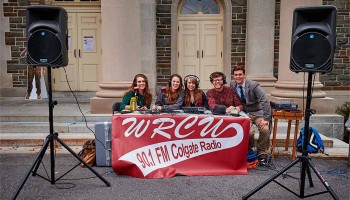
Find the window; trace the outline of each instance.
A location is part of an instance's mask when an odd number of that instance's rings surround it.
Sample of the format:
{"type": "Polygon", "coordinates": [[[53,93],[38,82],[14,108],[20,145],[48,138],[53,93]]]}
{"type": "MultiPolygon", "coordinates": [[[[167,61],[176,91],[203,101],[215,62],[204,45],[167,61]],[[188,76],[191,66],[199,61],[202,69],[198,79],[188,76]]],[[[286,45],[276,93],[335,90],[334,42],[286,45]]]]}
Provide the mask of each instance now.
{"type": "Polygon", "coordinates": [[[220,12],[220,10],[218,4],[215,0],[185,0],[181,9],[181,14],[219,14],[220,12]]]}

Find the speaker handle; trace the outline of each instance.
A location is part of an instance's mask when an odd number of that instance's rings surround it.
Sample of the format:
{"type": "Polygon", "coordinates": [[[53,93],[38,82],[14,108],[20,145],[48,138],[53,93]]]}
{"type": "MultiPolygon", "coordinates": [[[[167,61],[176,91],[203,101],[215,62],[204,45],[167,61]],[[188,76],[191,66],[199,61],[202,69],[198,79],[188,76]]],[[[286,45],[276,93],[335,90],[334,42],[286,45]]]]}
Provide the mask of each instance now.
{"type": "Polygon", "coordinates": [[[76,59],[76,49],[74,49],[74,56],[76,59]]]}

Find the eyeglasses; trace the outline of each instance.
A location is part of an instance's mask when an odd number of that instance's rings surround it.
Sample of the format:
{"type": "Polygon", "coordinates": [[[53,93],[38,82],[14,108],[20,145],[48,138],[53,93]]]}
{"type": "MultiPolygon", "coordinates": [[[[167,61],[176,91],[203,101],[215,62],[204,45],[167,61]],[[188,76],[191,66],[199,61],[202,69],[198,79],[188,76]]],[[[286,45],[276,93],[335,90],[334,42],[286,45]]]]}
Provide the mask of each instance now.
{"type": "Polygon", "coordinates": [[[220,82],[224,80],[222,79],[215,79],[217,80],[213,80],[213,82],[220,82]]]}
{"type": "Polygon", "coordinates": [[[143,80],[141,81],[137,81],[137,83],[145,83],[145,81],[143,80]]]}

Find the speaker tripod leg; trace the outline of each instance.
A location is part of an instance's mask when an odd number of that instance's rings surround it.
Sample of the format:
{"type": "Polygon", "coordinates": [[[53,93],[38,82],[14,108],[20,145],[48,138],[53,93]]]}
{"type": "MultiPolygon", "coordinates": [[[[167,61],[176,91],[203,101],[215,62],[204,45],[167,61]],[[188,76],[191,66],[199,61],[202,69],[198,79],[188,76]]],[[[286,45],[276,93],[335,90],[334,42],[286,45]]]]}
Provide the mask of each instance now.
{"type": "Polygon", "coordinates": [[[300,162],[299,157],[296,159],[291,163],[281,170],[279,171],[274,175],[265,181],[257,187],[251,191],[246,195],[241,198],[244,200],[246,200],[247,199],[261,189],[271,182],[273,181],[279,176],[285,172],[299,162],[300,162]]]}
{"type": "Polygon", "coordinates": [[[70,148],[60,139],[57,137],[58,138],[54,138],[64,147],[77,159],[82,163],[83,163],[85,167],[86,167],[92,172],[99,178],[109,187],[111,184],[106,180],[98,173],[83,160],[70,148]]]}
{"type": "Polygon", "coordinates": [[[44,144],[43,148],[45,148],[45,151],[44,151],[42,156],[40,158],[42,159],[39,159],[33,171],[32,175],[35,176],[38,169],[41,163],[47,149],[49,144],[51,144],[52,141],[53,143],[53,139],[51,134],[49,135],[48,135],[46,139],[47,143],[44,144]]]}
{"type": "Polygon", "coordinates": [[[307,173],[310,187],[314,187],[314,186],[311,174],[310,170],[310,166],[308,164],[307,166],[306,170],[307,168],[307,173]]]}
{"type": "Polygon", "coordinates": [[[43,146],[39,152],[38,156],[37,156],[32,165],[28,171],[26,175],[22,181],[22,182],[16,191],[12,198],[12,199],[16,199],[21,190],[26,182],[29,176],[32,172],[35,166],[35,174],[33,171],[33,175],[35,175],[41,161],[45,153],[50,142],[50,141],[49,137],[45,142],[43,146]]]}
{"type": "Polygon", "coordinates": [[[317,176],[327,190],[335,200],[339,200],[339,197],[338,197],[330,186],[321,175],[319,172],[311,162],[309,159],[307,163],[308,164],[317,176]]]}

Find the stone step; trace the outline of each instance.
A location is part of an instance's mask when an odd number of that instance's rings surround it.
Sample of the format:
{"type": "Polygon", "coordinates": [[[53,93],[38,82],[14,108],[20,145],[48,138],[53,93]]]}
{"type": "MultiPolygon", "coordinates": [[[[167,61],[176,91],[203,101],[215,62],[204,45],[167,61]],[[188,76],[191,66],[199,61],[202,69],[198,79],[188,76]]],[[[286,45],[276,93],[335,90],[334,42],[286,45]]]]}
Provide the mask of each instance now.
{"type": "MultiPolygon", "coordinates": [[[[0,125],[0,133],[49,133],[49,123],[47,122],[1,122],[0,125]]],[[[60,133],[88,133],[94,131],[95,123],[91,122],[87,123],[87,124],[83,122],[65,123],[56,123],[56,121],[53,125],[54,131],[60,133]]]]}
{"type": "MultiPolygon", "coordinates": [[[[48,124],[34,124],[25,124],[25,126],[21,126],[17,128],[12,128],[13,131],[4,132],[2,131],[10,129],[9,127],[1,128],[2,132],[0,134],[0,146],[17,145],[21,146],[25,146],[40,145],[49,133],[49,128],[48,124]],[[37,131],[38,128],[46,130],[42,132],[37,131]]],[[[91,131],[86,128],[85,124],[68,124],[65,128],[61,123],[60,126],[54,126],[54,131],[58,133],[60,137],[64,140],[69,140],[71,145],[78,145],[82,143],[80,142],[88,139],[92,139],[96,136],[91,131]]],[[[286,143],[286,133],[278,133],[276,136],[276,147],[284,147],[286,143]]],[[[321,134],[322,141],[326,147],[333,148],[333,142],[332,138],[327,137],[321,134]]],[[[293,133],[291,133],[289,143],[289,147],[292,147],[293,143],[293,133]]],[[[90,129],[95,132],[94,124],[89,124],[90,129]]]]}
{"type": "MultiPolygon", "coordinates": [[[[46,138],[49,134],[47,133],[1,133],[0,136],[0,146],[3,147],[19,147],[17,146],[27,147],[42,146],[46,138]]],[[[83,145],[85,141],[95,138],[94,134],[90,133],[59,133],[59,138],[65,143],[69,146],[81,146],[83,145]]]]}
{"type": "MultiPolygon", "coordinates": [[[[287,135],[286,133],[277,133],[276,136],[276,147],[285,147],[287,135]]],[[[333,138],[330,138],[321,134],[320,135],[322,140],[325,147],[326,148],[332,148],[333,146],[333,138]]],[[[293,143],[294,135],[294,133],[292,133],[290,134],[289,145],[287,146],[292,147],[293,143]]],[[[271,135],[271,142],[272,140],[272,133],[271,135]]]]}
{"type": "MultiPolygon", "coordinates": [[[[42,130],[41,128],[45,128],[49,126],[49,124],[48,120],[34,120],[38,118],[36,117],[27,117],[31,119],[31,121],[30,121],[25,120],[22,116],[19,122],[19,119],[14,120],[8,119],[8,121],[4,121],[0,122],[0,133],[3,132],[10,132],[14,131],[16,132],[20,132],[23,130],[30,131],[31,130],[36,130],[33,128],[38,127],[37,133],[38,132],[44,132],[49,129],[42,130]],[[26,128],[27,126],[30,130],[27,130],[26,128]],[[12,130],[13,129],[18,129],[16,130],[12,130]]],[[[68,130],[64,130],[70,127],[74,127],[85,126],[85,122],[81,119],[76,117],[63,117],[62,120],[63,121],[54,119],[54,127],[60,129],[61,129],[65,132],[69,132],[68,130]]],[[[97,122],[101,122],[110,121],[111,117],[107,116],[99,117],[95,117],[95,119],[94,120],[91,116],[87,118],[87,124],[90,126],[95,126],[93,125],[97,122]]],[[[281,133],[283,133],[287,132],[287,123],[280,123],[279,122],[277,131],[281,133]]],[[[294,125],[292,125],[291,132],[291,134],[294,133],[294,125]]],[[[79,128],[78,131],[82,131],[79,128]]]]}
{"type": "MultiPolygon", "coordinates": [[[[111,115],[101,114],[95,114],[91,115],[87,114],[86,116],[85,114],[85,118],[82,115],[78,116],[68,116],[54,115],[53,117],[53,121],[55,122],[66,123],[85,122],[85,119],[86,119],[87,122],[99,122],[110,121],[112,116],[111,115]]],[[[49,117],[47,115],[37,116],[23,115],[19,116],[15,116],[11,115],[13,116],[2,116],[1,118],[1,122],[47,122],[49,121],[49,117]]]]}

